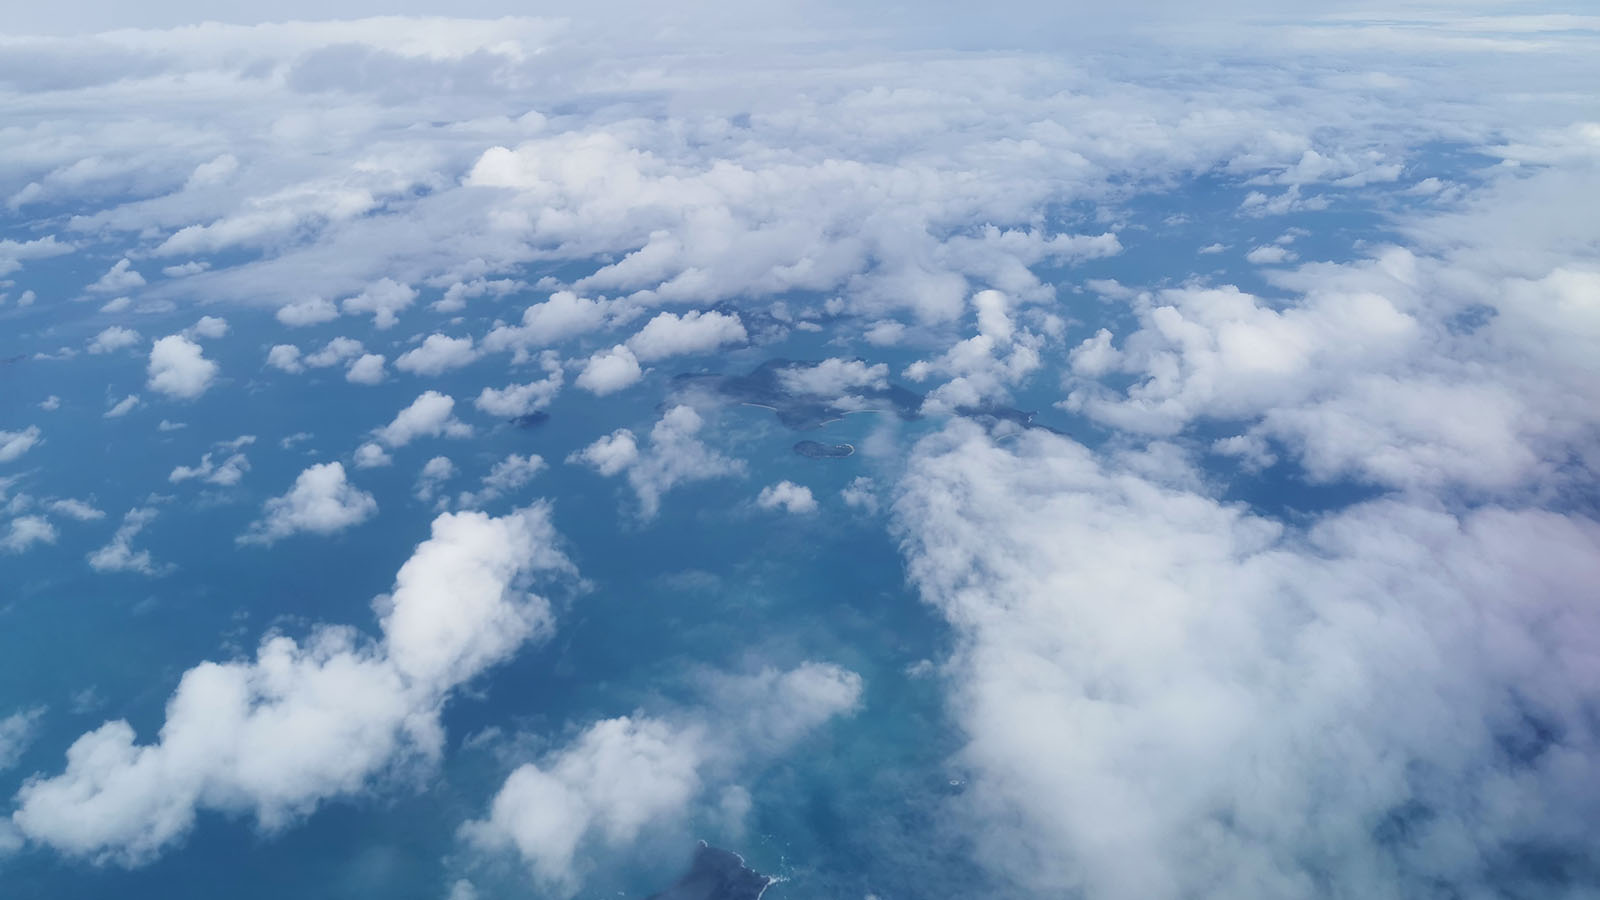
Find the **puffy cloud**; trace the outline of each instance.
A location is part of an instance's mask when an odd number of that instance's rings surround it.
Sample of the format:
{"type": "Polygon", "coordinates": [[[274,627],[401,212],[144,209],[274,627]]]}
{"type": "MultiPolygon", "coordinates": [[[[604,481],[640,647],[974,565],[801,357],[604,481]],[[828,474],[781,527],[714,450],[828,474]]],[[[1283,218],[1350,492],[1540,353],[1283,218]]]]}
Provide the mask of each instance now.
{"type": "Polygon", "coordinates": [[[320,351],[305,355],[305,364],[312,367],[331,367],[360,356],[364,351],[364,345],[358,340],[342,336],[331,339],[320,351]]]}
{"type": "Polygon", "coordinates": [[[869,364],[861,360],[830,358],[813,365],[792,365],[780,369],[777,374],[779,384],[791,393],[806,394],[836,400],[860,389],[885,389],[888,385],[888,366],[882,363],[869,364]]]}
{"type": "Polygon", "coordinates": [[[154,507],[133,508],[127,512],[110,542],[88,554],[87,561],[94,570],[104,572],[132,572],[153,576],[163,574],[170,570],[169,566],[156,563],[147,549],[135,550],[132,545],[133,541],[158,514],[154,507]]]}
{"type": "Polygon", "coordinates": [[[818,508],[817,502],[808,487],[785,480],[762,489],[757,498],[757,505],[763,509],[782,509],[791,514],[807,514],[815,512],[818,508]]]}
{"type": "Polygon", "coordinates": [[[483,338],[482,347],[490,353],[514,349],[520,358],[532,350],[548,346],[572,337],[598,330],[608,324],[617,304],[611,300],[583,298],[570,291],[555,291],[546,301],[526,307],[519,325],[498,324],[483,338]]]}
{"type": "Polygon", "coordinates": [[[213,382],[220,369],[217,363],[204,357],[200,346],[182,335],[171,335],[154,341],[149,355],[148,386],[153,390],[181,399],[194,399],[203,394],[213,382]]]}
{"type": "Polygon", "coordinates": [[[320,625],[301,640],[275,632],[264,637],[253,659],[201,664],[185,672],[168,704],[157,741],[140,745],[128,721],[111,721],[75,740],[59,775],[32,778],[19,790],[12,822],[25,838],[70,856],[129,866],[146,864],[184,838],[201,810],[251,814],[265,831],[284,828],[328,800],[365,791],[387,771],[436,762],[444,747],[440,711],[456,688],[550,629],[549,603],[526,589],[535,573],[570,574],[572,567],[558,549],[546,506],[533,506],[496,519],[474,512],[441,515],[401,568],[390,593],[373,601],[381,636],[374,642],[350,627],[320,625]]]}
{"type": "Polygon", "coordinates": [[[379,444],[368,442],[359,446],[353,453],[353,462],[356,468],[363,469],[392,465],[393,459],[379,444]]]}
{"type": "Polygon", "coordinates": [[[130,260],[125,257],[115,264],[95,282],[88,286],[87,290],[97,293],[118,293],[145,285],[145,280],[140,273],[132,269],[130,260]]]}
{"type": "Polygon", "coordinates": [[[744,769],[780,753],[832,717],[852,711],[860,700],[861,680],[855,673],[827,664],[809,662],[789,671],[768,669],[751,676],[722,676],[711,685],[715,706],[671,717],[626,716],[594,722],[567,746],[512,771],[496,795],[485,819],[463,825],[462,837],[484,851],[515,851],[542,886],[566,896],[576,892],[581,882],[584,850],[587,846],[625,847],[648,827],[683,817],[692,803],[714,783],[728,783],[744,769]]]}
{"type": "Polygon", "coordinates": [[[597,352],[588,359],[575,381],[576,385],[600,397],[619,391],[641,380],[643,373],[638,361],[632,351],[625,345],[618,345],[609,350],[597,352]]]}
{"type": "Polygon", "coordinates": [[[346,299],[341,303],[342,311],[346,314],[372,313],[375,328],[387,329],[398,323],[397,313],[412,305],[418,293],[412,288],[389,278],[382,278],[372,284],[360,294],[346,299]]]}
{"type": "Polygon", "coordinates": [[[458,504],[463,508],[474,508],[490,502],[524,486],[539,472],[545,468],[545,462],[540,456],[532,454],[524,456],[512,454],[494,465],[489,473],[483,477],[481,488],[475,492],[463,492],[458,499],[458,504]]]}
{"type": "Polygon", "coordinates": [[[858,509],[870,514],[875,514],[879,507],[879,500],[874,482],[866,476],[857,476],[840,493],[841,498],[851,509],[858,509]]]}
{"type": "Polygon", "coordinates": [[[608,477],[618,474],[633,465],[640,457],[639,448],[633,431],[626,429],[619,429],[611,434],[600,438],[568,458],[568,462],[581,462],[592,467],[601,474],[608,477]]]}
{"type": "Polygon", "coordinates": [[[414,492],[417,498],[425,502],[433,500],[441,484],[457,475],[457,469],[449,457],[437,456],[427,460],[420,473],[414,492]]]}
{"type": "Polygon", "coordinates": [[[200,318],[195,324],[185,331],[185,336],[215,339],[223,337],[228,333],[229,327],[226,319],[207,315],[200,318]]]}
{"type": "Polygon", "coordinates": [[[744,461],[724,456],[707,446],[696,436],[705,424],[702,418],[692,407],[680,405],[668,410],[651,429],[647,448],[641,449],[632,431],[621,429],[568,456],[568,462],[588,465],[606,477],[624,473],[637,498],[640,516],[647,520],[658,514],[661,497],[666,491],[684,483],[744,474],[744,461]]]}
{"type": "Polygon", "coordinates": [[[570,894],[576,888],[575,856],[589,834],[617,846],[633,841],[644,827],[681,812],[701,789],[699,773],[705,738],[698,730],[681,730],[661,721],[623,717],[592,724],[572,745],[538,765],[525,763],[509,776],[495,797],[486,820],[467,824],[462,831],[470,842],[484,850],[515,849],[543,884],[570,894]]]}
{"type": "Polygon", "coordinates": [[[400,411],[389,424],[374,431],[379,440],[391,447],[403,446],[420,436],[434,436],[465,437],[471,435],[471,427],[453,417],[454,399],[438,392],[429,390],[421,394],[408,406],[400,411]]]}
{"type": "Polygon", "coordinates": [[[651,362],[678,355],[707,353],[724,345],[745,342],[749,337],[738,316],[714,311],[697,311],[680,314],[662,312],[653,318],[627,341],[627,346],[640,362],[651,362]]]}
{"type": "Polygon", "coordinates": [[[1017,327],[1013,319],[1011,299],[999,291],[987,290],[975,293],[971,299],[978,334],[956,344],[934,359],[916,362],[907,367],[906,375],[914,380],[922,380],[936,374],[951,376],[950,380],[929,393],[925,406],[932,411],[942,412],[1006,399],[1009,389],[1040,368],[1044,338],[1030,330],[1017,327]]]}
{"type": "MultiPolygon", "coordinates": [[[[54,234],[40,238],[21,242],[11,239],[0,239],[0,277],[5,277],[22,268],[25,261],[64,255],[73,252],[73,245],[60,241],[54,234]]],[[[25,307],[28,303],[19,298],[18,304],[25,307]]],[[[32,295],[31,290],[23,296],[32,295]]]]}
{"type": "Polygon", "coordinates": [[[382,354],[367,353],[352,361],[346,371],[346,380],[353,383],[368,385],[375,385],[381,383],[386,376],[385,365],[385,358],[382,354]]]}
{"type": "Polygon", "coordinates": [[[1600,465],[1584,448],[1600,422],[1600,363],[1588,347],[1599,333],[1584,307],[1600,288],[1600,275],[1564,267],[1528,278],[1481,272],[1486,253],[1464,251],[1460,264],[1391,247],[1347,265],[1316,264],[1274,278],[1296,293],[1289,301],[1269,301],[1231,287],[1185,287],[1140,294],[1131,301],[1139,324],[1115,349],[1097,336],[1097,365],[1086,366],[1076,357],[1066,406],[1111,426],[1152,435],[1178,435],[1200,421],[1244,422],[1251,438],[1280,448],[1317,480],[1355,479],[1409,490],[1458,485],[1479,493],[1513,491],[1548,478],[1570,457],[1592,474],[1600,465]],[[1100,371],[1134,376],[1131,386],[1114,390],[1088,378],[1100,371]]]}
{"type": "Polygon", "coordinates": [[[87,343],[87,351],[91,354],[102,354],[111,353],[124,348],[136,345],[141,342],[142,338],[136,330],[119,326],[110,326],[100,332],[87,343]]]}
{"type": "Polygon", "coordinates": [[[547,376],[537,381],[520,384],[512,384],[500,389],[484,388],[473,404],[487,414],[508,418],[525,416],[542,409],[550,404],[563,386],[564,377],[559,358],[554,352],[545,352],[542,360],[547,376]]]}
{"type": "Polygon", "coordinates": [[[1600,572],[1600,525],[1580,517],[1496,506],[1454,515],[1429,502],[1379,500],[1322,516],[1293,530],[1202,494],[1162,485],[1061,438],[1031,430],[1000,446],[969,423],[957,423],[917,447],[894,508],[914,584],[961,634],[951,670],[952,707],[963,726],[982,858],[1031,893],[1113,898],[1193,895],[1240,897],[1325,896],[1330,882],[1354,896],[1403,897],[1474,891],[1489,883],[1529,896],[1552,886],[1522,864],[1528,847],[1576,860],[1600,853],[1590,822],[1600,810],[1600,736],[1591,714],[1600,608],[1584,601],[1600,572]]]}
{"type": "Polygon", "coordinates": [[[42,432],[37,426],[30,426],[18,431],[8,431],[0,430],[0,463],[13,461],[25,453],[39,442],[42,432]]]}
{"type": "Polygon", "coordinates": [[[286,494],[269,500],[264,504],[262,518],[253,523],[237,540],[241,543],[270,544],[297,533],[331,534],[364,522],[377,512],[377,503],[374,497],[348,482],[343,465],[337,461],[310,466],[302,471],[286,494]]]}
{"type": "Polygon", "coordinates": [[[103,414],[103,418],[116,418],[124,416],[140,404],[140,395],[128,395],[121,400],[111,405],[103,414]]]}
{"type": "Polygon", "coordinates": [[[526,286],[521,283],[510,279],[488,279],[478,278],[468,282],[457,282],[447,288],[442,298],[429,307],[438,312],[457,312],[465,308],[467,299],[489,295],[498,298],[526,286]]]}
{"type": "Polygon", "coordinates": [[[276,311],[275,316],[280,323],[292,327],[302,327],[331,321],[339,316],[339,309],[333,302],[318,297],[313,297],[285,304],[276,311]]]}
{"type": "Polygon", "coordinates": [[[45,517],[34,515],[16,517],[9,522],[5,533],[0,536],[0,549],[12,554],[24,552],[36,543],[54,544],[59,534],[54,527],[45,517]]]}
{"type": "Polygon", "coordinates": [[[279,344],[271,347],[268,353],[267,364],[284,372],[297,373],[304,371],[301,352],[297,346],[286,344],[279,344]]]}
{"type": "Polygon", "coordinates": [[[476,360],[479,354],[471,337],[452,338],[442,334],[431,334],[418,346],[400,355],[395,361],[395,368],[420,375],[437,375],[450,370],[467,366],[476,360]]]}

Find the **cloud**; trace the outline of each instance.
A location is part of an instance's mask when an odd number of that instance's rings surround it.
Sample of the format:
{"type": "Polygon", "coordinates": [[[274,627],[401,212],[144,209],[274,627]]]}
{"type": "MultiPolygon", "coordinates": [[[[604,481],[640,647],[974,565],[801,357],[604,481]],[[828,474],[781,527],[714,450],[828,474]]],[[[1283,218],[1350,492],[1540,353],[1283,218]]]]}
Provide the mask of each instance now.
{"type": "Polygon", "coordinates": [[[91,354],[102,354],[111,353],[124,348],[136,345],[141,342],[142,338],[138,332],[132,329],[119,326],[110,326],[100,332],[88,342],[87,351],[91,354]]]}
{"type": "Polygon", "coordinates": [[[0,537],[0,550],[15,554],[26,552],[32,546],[39,543],[54,544],[59,534],[54,527],[45,517],[34,515],[16,517],[11,520],[4,535],[0,537]]]}
{"type": "Polygon", "coordinates": [[[1492,506],[1454,515],[1429,501],[1383,499],[1323,515],[1296,529],[1105,461],[1076,443],[1034,429],[999,446],[973,425],[957,422],[917,447],[893,510],[914,584],[959,632],[951,673],[951,708],[962,724],[979,856],[1028,893],[1113,898],[1191,895],[1239,897],[1322,896],[1331,882],[1355,896],[1427,896],[1502,884],[1518,895],[1546,893],[1523,863],[1528,846],[1569,859],[1592,858],[1600,847],[1587,823],[1600,811],[1600,735],[1587,711],[1600,610],[1579,600],[1600,573],[1600,526],[1579,516],[1492,506]]]}
{"type": "Polygon", "coordinates": [[[478,278],[467,282],[457,282],[447,288],[442,298],[429,306],[435,311],[444,313],[460,311],[466,307],[468,299],[489,295],[497,298],[513,292],[526,286],[519,282],[509,279],[486,279],[478,278]]]}
{"type": "Polygon", "coordinates": [[[582,298],[572,291],[555,291],[546,301],[525,307],[520,325],[497,324],[482,340],[484,351],[493,352],[512,350],[524,358],[530,350],[551,345],[566,339],[598,330],[607,325],[615,310],[616,302],[600,299],[582,298]]]}
{"type": "Polygon", "coordinates": [[[330,301],[317,297],[313,297],[304,300],[288,303],[282,306],[276,311],[275,316],[280,323],[292,327],[303,327],[323,323],[339,317],[338,307],[330,301]]]}
{"type": "Polygon", "coordinates": [[[253,523],[238,539],[239,543],[271,544],[282,538],[302,532],[326,535],[341,531],[365,521],[377,513],[378,507],[374,497],[348,482],[343,465],[337,461],[310,466],[302,471],[286,494],[269,500],[264,504],[262,518],[253,523]]]}
{"type": "Polygon", "coordinates": [[[73,857],[127,866],[147,864],[186,837],[201,810],[251,815],[262,830],[277,831],[310,814],[329,799],[360,794],[391,773],[434,766],[444,749],[440,710],[457,688],[551,628],[549,602],[526,590],[535,573],[569,575],[573,568],[558,549],[546,506],[533,506],[496,519],[474,512],[441,515],[401,568],[390,593],[373,601],[381,637],[371,640],[352,627],[316,626],[302,641],[277,632],[265,635],[253,659],[202,663],[186,672],[169,701],[157,741],[140,745],[128,721],[111,721],[77,739],[68,750],[65,770],[56,775],[33,777],[18,792],[12,822],[26,839],[73,857]]]}
{"type": "Polygon", "coordinates": [[[883,363],[870,364],[858,359],[829,358],[813,365],[792,365],[777,370],[777,377],[780,385],[790,393],[805,394],[836,400],[863,388],[880,390],[888,387],[888,365],[883,363]]]}
{"type": "Polygon", "coordinates": [[[18,458],[38,443],[42,433],[38,426],[29,426],[19,431],[8,431],[0,430],[0,463],[9,462],[18,458]]]}
{"type": "Polygon", "coordinates": [[[420,436],[438,436],[445,435],[453,438],[471,436],[471,427],[453,417],[454,399],[432,390],[420,394],[407,408],[401,410],[389,424],[374,431],[379,440],[391,447],[403,446],[420,436]]]}
{"type": "Polygon", "coordinates": [[[367,353],[352,361],[346,371],[346,380],[353,383],[368,385],[375,385],[380,383],[386,378],[385,363],[385,357],[380,354],[367,353]]]}
{"type": "Polygon", "coordinates": [[[606,477],[624,473],[637,498],[640,517],[652,519],[659,511],[661,497],[667,491],[682,484],[721,477],[742,476],[746,469],[743,461],[725,456],[709,448],[696,436],[704,425],[704,419],[691,407],[680,405],[669,409],[651,429],[647,447],[641,449],[632,431],[621,429],[570,455],[567,462],[587,465],[606,477]]]}
{"type": "Polygon", "coordinates": [[[229,327],[225,318],[209,316],[203,316],[192,326],[184,332],[186,336],[215,339],[223,337],[228,333],[229,327]]]}
{"type": "Polygon", "coordinates": [[[651,362],[679,355],[707,353],[724,345],[745,342],[749,337],[738,316],[714,311],[700,311],[696,310],[680,315],[669,312],[659,313],[627,341],[627,346],[640,362],[651,362]]]}
{"type": "Polygon", "coordinates": [[[157,515],[157,510],[152,507],[141,507],[128,510],[112,539],[109,543],[88,554],[87,561],[94,570],[102,572],[132,572],[152,576],[160,575],[170,571],[171,567],[155,563],[148,550],[134,550],[131,543],[157,515]]]}
{"type": "Polygon", "coordinates": [[[484,388],[474,402],[475,407],[487,414],[507,418],[515,418],[528,415],[544,408],[550,404],[563,386],[564,377],[559,357],[554,352],[547,352],[541,357],[547,376],[537,381],[520,384],[512,384],[500,389],[484,388]]]}
{"type": "Polygon", "coordinates": [[[1298,257],[1295,252],[1283,246],[1274,244],[1257,246],[1245,254],[1246,261],[1258,265],[1268,265],[1292,262],[1298,257]]]}
{"type": "Polygon", "coordinates": [[[270,366],[292,374],[304,371],[301,352],[297,346],[286,344],[280,344],[270,347],[266,363],[270,366]]]}
{"type": "Polygon", "coordinates": [[[305,364],[312,367],[331,367],[360,356],[364,351],[363,344],[358,340],[342,336],[331,339],[321,350],[305,356],[305,364]]]}
{"type": "Polygon", "coordinates": [[[370,441],[359,446],[353,454],[353,462],[356,468],[361,469],[373,468],[391,465],[393,461],[392,456],[385,451],[382,446],[370,441]]]}
{"type": "Polygon", "coordinates": [[[431,334],[418,346],[400,355],[395,361],[395,368],[419,375],[437,375],[447,371],[469,365],[477,359],[479,354],[471,337],[452,338],[442,334],[431,334]]]}
{"type": "Polygon", "coordinates": [[[171,335],[154,341],[149,355],[148,382],[150,389],[180,399],[194,399],[203,394],[212,384],[220,369],[217,363],[204,357],[199,345],[180,335],[171,335]]]}
{"type": "Polygon", "coordinates": [[[950,376],[950,380],[929,393],[924,408],[932,412],[944,412],[1008,399],[1009,390],[1041,367],[1044,337],[1027,328],[1017,327],[1013,317],[1013,300],[999,291],[987,290],[975,293],[971,299],[977,333],[930,360],[920,360],[907,367],[906,376],[919,382],[934,375],[950,376]]]}
{"type": "MultiPolygon", "coordinates": [[[[1581,306],[1600,286],[1600,274],[1564,265],[1533,276],[1509,276],[1493,257],[1496,247],[1465,244],[1458,260],[1426,256],[1389,246],[1348,264],[1314,264],[1273,276],[1290,297],[1270,300],[1231,286],[1188,286],[1138,294],[1130,303],[1138,323],[1114,348],[1108,336],[1078,350],[1065,406],[1112,427],[1152,435],[1177,435],[1202,422],[1244,423],[1245,434],[1300,465],[1314,481],[1349,479],[1395,488],[1431,490],[1453,485],[1481,495],[1513,492],[1555,477],[1563,459],[1585,460],[1584,436],[1600,426],[1600,362],[1586,349],[1594,330],[1581,306]],[[1113,389],[1096,379],[1096,371],[1132,379],[1113,389]],[[1099,363],[1085,368],[1077,357],[1092,350],[1099,363]]],[[[1592,475],[1594,461],[1578,464],[1592,475]]],[[[1538,187],[1518,182],[1520,192],[1538,187]]]]}
{"type": "Polygon", "coordinates": [[[344,314],[372,313],[375,327],[381,330],[393,327],[398,321],[397,314],[412,304],[418,295],[414,289],[389,278],[382,278],[372,284],[361,294],[345,299],[341,304],[344,314]]]}
{"type": "Polygon", "coordinates": [[[575,380],[576,385],[598,396],[604,396],[619,391],[641,380],[643,373],[638,361],[628,346],[618,345],[609,350],[597,352],[590,357],[575,380]]]}
{"type": "Polygon", "coordinates": [[[774,757],[831,718],[854,710],[859,702],[862,680],[854,673],[829,664],[809,662],[789,671],[767,669],[752,676],[722,676],[711,680],[711,706],[668,717],[633,715],[602,720],[589,725],[571,744],[512,771],[496,795],[485,819],[464,824],[460,834],[471,845],[487,853],[514,851],[529,868],[539,885],[563,897],[577,892],[585,865],[582,852],[596,844],[615,849],[629,845],[646,829],[682,818],[694,801],[716,783],[728,785],[745,769],[774,757]]]}
{"type": "Polygon", "coordinates": [[[538,455],[530,454],[523,456],[512,454],[494,465],[489,473],[483,477],[481,488],[475,492],[463,492],[458,498],[458,505],[462,508],[476,508],[493,501],[524,486],[538,473],[546,467],[544,460],[538,455]]]}
{"type": "Polygon", "coordinates": [[[840,493],[841,498],[851,509],[858,509],[869,514],[875,514],[879,508],[879,501],[874,482],[866,476],[857,476],[840,493]]]}
{"type": "Polygon", "coordinates": [[[95,282],[88,286],[87,290],[97,293],[120,293],[145,285],[145,279],[136,271],[131,268],[131,261],[125,257],[115,264],[95,282]]]}
{"type": "Polygon", "coordinates": [[[816,512],[818,505],[812,493],[808,487],[785,480],[762,489],[757,498],[757,504],[760,508],[769,510],[780,509],[792,514],[808,514],[816,512]]]}
{"type": "MultiPolygon", "coordinates": [[[[61,241],[53,234],[45,237],[21,242],[11,239],[0,239],[0,279],[21,269],[25,261],[68,254],[74,251],[73,245],[61,241]]],[[[19,298],[19,305],[29,305],[19,298]]]]}
{"type": "Polygon", "coordinates": [[[640,450],[633,432],[627,429],[619,429],[611,434],[600,438],[568,458],[569,463],[580,462],[590,466],[602,475],[609,477],[624,471],[640,459],[640,450]]]}
{"type": "Polygon", "coordinates": [[[22,754],[32,741],[37,730],[38,721],[44,714],[44,708],[34,708],[16,712],[0,719],[0,771],[5,771],[15,766],[20,760],[22,754]]]}
{"type": "Polygon", "coordinates": [[[449,457],[437,456],[427,460],[420,473],[414,492],[416,498],[425,502],[432,501],[436,495],[441,484],[457,475],[458,471],[449,457]]]}
{"type": "Polygon", "coordinates": [[[103,418],[117,418],[125,415],[140,405],[140,395],[128,395],[108,408],[103,414],[103,418]]]}
{"type": "Polygon", "coordinates": [[[238,484],[250,467],[247,457],[241,453],[233,453],[220,463],[213,463],[213,454],[208,452],[203,455],[199,464],[193,467],[179,466],[173,469],[169,476],[169,482],[176,483],[196,479],[218,486],[232,486],[238,484]]]}
{"type": "Polygon", "coordinates": [[[80,521],[94,521],[104,518],[105,513],[90,504],[80,500],[69,498],[50,501],[47,505],[51,512],[80,521]]]}

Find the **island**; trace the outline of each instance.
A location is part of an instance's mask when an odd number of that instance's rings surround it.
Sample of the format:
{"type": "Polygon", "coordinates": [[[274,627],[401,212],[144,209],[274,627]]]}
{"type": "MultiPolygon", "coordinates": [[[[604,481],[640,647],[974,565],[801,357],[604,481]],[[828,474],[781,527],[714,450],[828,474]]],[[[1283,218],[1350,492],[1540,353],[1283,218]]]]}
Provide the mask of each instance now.
{"type": "Polygon", "coordinates": [[[713,847],[701,840],[695,853],[690,870],[671,887],[650,896],[647,900],[758,900],[774,880],[745,866],[743,858],[732,852],[713,847]]]}
{"type": "Polygon", "coordinates": [[[810,440],[801,440],[793,446],[794,453],[811,458],[828,459],[849,457],[854,454],[855,450],[854,446],[848,443],[826,444],[810,440]]]}

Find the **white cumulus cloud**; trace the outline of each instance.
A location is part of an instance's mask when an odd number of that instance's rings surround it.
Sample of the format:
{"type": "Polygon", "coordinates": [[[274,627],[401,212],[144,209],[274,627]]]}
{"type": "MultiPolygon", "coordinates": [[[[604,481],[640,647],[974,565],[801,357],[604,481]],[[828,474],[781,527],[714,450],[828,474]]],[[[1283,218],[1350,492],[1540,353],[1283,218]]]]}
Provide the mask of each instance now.
{"type": "Polygon", "coordinates": [[[238,539],[240,543],[270,544],[297,533],[331,534],[364,522],[378,512],[375,497],[349,483],[342,463],[330,462],[311,466],[302,471],[286,494],[269,500],[264,504],[262,517],[251,525],[238,539]]]}
{"type": "Polygon", "coordinates": [[[182,335],[172,335],[155,340],[150,352],[148,370],[148,385],[152,390],[181,399],[193,399],[199,397],[211,386],[220,369],[217,363],[204,357],[200,346],[182,335]]]}

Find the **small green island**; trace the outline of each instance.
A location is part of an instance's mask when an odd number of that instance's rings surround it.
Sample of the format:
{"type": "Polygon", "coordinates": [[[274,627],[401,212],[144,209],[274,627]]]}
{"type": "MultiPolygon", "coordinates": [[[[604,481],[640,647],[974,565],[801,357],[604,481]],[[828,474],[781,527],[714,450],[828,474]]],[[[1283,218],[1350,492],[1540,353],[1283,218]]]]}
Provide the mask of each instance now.
{"type": "Polygon", "coordinates": [[[855,451],[854,446],[848,443],[832,444],[826,444],[810,440],[802,440],[794,445],[793,450],[798,454],[812,458],[842,458],[851,456],[855,451]]]}

